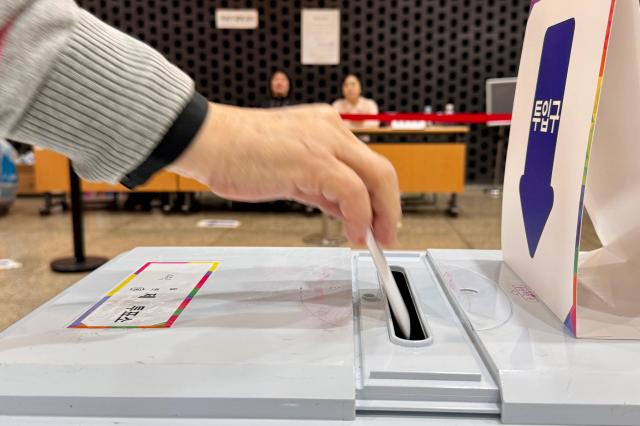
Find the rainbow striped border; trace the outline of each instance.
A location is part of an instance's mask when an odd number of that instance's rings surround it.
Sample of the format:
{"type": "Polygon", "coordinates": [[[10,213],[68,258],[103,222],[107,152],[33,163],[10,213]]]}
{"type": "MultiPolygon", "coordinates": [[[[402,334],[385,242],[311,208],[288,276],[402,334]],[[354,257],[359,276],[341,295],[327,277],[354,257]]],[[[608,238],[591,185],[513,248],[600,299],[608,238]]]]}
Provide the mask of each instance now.
{"type": "Polygon", "coordinates": [[[577,336],[577,288],[578,262],[580,247],[580,241],[584,208],[584,197],[588,173],[588,169],[597,115],[601,92],[604,71],[614,12],[616,0],[611,0],[610,8],[602,53],[597,86],[590,128],[586,154],[583,171],[576,235],[574,256],[573,287],[573,304],[564,322],[565,326],[570,329],[574,336],[577,336]]]}
{"type": "Polygon", "coordinates": [[[125,279],[110,291],[100,300],[73,322],[68,328],[89,328],[94,329],[117,328],[123,328],[127,329],[134,328],[170,328],[180,315],[203,286],[218,266],[220,262],[198,261],[179,261],[177,262],[147,262],[132,274],[125,279]],[[119,291],[137,276],[140,275],[150,264],[210,264],[212,265],[169,318],[167,321],[153,325],[143,326],[87,326],[82,322],[93,312],[119,291]]]}

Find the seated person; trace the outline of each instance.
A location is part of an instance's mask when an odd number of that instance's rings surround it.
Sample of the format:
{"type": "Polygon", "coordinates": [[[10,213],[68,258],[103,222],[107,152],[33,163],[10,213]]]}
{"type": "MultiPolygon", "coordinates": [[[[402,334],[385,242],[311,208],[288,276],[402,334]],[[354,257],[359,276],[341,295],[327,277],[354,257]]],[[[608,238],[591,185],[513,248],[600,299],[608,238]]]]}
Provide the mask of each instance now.
{"type": "MultiPolygon", "coordinates": [[[[378,114],[378,107],[375,101],[361,96],[362,91],[360,81],[356,75],[352,74],[348,74],[344,79],[342,83],[342,91],[344,98],[334,101],[332,105],[340,114],[378,114]]],[[[367,127],[379,127],[380,122],[376,120],[353,121],[345,120],[345,124],[350,128],[367,127]]]]}
{"type": "Polygon", "coordinates": [[[290,80],[287,74],[281,70],[276,70],[272,75],[270,82],[269,98],[262,103],[261,107],[268,108],[281,107],[295,105],[295,103],[290,96],[290,80]]]}

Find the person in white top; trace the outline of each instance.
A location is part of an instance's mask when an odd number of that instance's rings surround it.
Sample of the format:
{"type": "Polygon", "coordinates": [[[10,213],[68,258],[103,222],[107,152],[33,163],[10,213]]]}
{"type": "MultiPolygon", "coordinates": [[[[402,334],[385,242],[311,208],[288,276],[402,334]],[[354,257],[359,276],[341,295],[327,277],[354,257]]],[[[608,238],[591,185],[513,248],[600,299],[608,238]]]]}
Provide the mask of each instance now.
{"type": "MultiPolygon", "coordinates": [[[[344,79],[342,85],[342,93],[344,97],[333,102],[332,106],[341,114],[378,114],[378,107],[375,101],[361,96],[362,90],[360,81],[356,75],[352,74],[348,74],[344,79]]],[[[379,127],[380,123],[378,120],[373,120],[357,121],[345,120],[345,124],[350,128],[367,127],[379,127]]]]}

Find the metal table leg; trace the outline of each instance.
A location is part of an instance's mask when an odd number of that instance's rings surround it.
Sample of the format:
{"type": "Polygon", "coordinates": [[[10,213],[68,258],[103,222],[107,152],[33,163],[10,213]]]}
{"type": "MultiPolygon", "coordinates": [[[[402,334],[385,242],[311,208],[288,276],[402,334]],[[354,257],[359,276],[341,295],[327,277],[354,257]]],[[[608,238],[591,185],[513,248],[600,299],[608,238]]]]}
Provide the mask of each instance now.
{"type": "Polygon", "coordinates": [[[504,161],[505,139],[505,126],[500,126],[498,129],[498,142],[493,177],[493,186],[484,191],[486,194],[492,197],[498,198],[502,196],[502,188],[504,177],[504,161]]]}
{"type": "Polygon", "coordinates": [[[455,218],[459,216],[459,210],[457,200],[457,193],[452,193],[450,198],[448,207],[446,211],[446,214],[451,217],[455,218]]]}

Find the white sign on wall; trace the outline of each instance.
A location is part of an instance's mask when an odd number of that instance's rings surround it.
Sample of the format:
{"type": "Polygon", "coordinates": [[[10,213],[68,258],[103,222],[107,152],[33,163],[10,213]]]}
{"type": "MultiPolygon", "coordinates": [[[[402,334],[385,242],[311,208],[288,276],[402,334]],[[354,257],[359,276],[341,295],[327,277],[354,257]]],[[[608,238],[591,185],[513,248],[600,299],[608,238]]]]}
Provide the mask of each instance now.
{"type": "Polygon", "coordinates": [[[254,29],[258,28],[259,17],[257,9],[231,9],[217,8],[215,14],[216,29],[254,29]]]}
{"type": "Polygon", "coordinates": [[[640,119],[640,8],[638,0],[542,0],[533,4],[526,32],[518,77],[505,175],[502,226],[502,245],[505,261],[577,337],[640,339],[640,187],[640,119]],[[604,247],[587,253],[579,252],[584,206],[604,247]]]}
{"type": "Polygon", "coordinates": [[[301,63],[304,65],[337,65],[340,61],[340,9],[303,9],[301,17],[301,63]]]}

